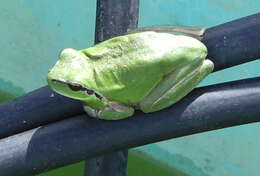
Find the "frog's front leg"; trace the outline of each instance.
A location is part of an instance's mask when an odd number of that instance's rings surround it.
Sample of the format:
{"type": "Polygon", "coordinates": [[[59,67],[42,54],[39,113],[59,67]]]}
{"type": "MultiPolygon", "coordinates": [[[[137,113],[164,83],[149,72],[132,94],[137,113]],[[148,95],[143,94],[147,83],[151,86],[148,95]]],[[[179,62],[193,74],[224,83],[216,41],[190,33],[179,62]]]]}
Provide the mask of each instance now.
{"type": "Polygon", "coordinates": [[[171,73],[166,76],[155,89],[152,90],[147,97],[146,97],[140,102],[139,107],[142,111],[147,113],[157,111],[170,106],[178,101],[186,95],[204,78],[210,73],[213,71],[214,64],[209,60],[204,60],[203,63],[197,63],[201,65],[200,66],[196,66],[196,64],[190,64],[171,73]]]}
{"type": "Polygon", "coordinates": [[[105,107],[101,109],[95,109],[88,106],[84,104],[83,105],[85,112],[92,117],[100,119],[109,120],[118,120],[123,119],[127,117],[132,116],[134,113],[134,109],[131,107],[124,105],[120,103],[114,102],[108,102],[108,106],[105,107]]]}

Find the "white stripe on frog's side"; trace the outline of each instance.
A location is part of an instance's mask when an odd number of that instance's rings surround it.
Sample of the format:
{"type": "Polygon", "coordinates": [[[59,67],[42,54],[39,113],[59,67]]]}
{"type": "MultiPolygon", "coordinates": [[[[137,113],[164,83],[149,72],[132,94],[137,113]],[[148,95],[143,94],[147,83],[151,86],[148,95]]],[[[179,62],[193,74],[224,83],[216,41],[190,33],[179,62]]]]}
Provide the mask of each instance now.
{"type": "Polygon", "coordinates": [[[106,100],[101,94],[96,92],[96,91],[93,90],[83,86],[77,83],[73,83],[60,80],[54,79],[53,79],[50,81],[61,83],[66,85],[73,91],[82,91],[89,95],[93,95],[100,100],[106,100]]]}

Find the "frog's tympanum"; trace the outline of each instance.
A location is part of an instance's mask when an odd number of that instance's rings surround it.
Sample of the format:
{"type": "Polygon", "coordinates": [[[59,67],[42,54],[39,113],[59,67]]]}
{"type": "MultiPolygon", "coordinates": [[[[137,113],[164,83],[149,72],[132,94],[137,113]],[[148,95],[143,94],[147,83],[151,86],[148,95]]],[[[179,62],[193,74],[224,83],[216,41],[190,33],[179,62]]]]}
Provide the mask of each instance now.
{"type": "Polygon", "coordinates": [[[154,112],[170,106],[180,100],[186,95],[204,78],[213,70],[213,64],[210,60],[206,59],[207,53],[207,48],[199,39],[180,33],[179,34],[150,31],[132,33],[110,39],[86,49],[80,50],[70,49],[66,49],[61,52],[60,58],[48,74],[48,83],[52,89],[60,94],[83,102],[84,109],[90,116],[101,119],[110,120],[119,120],[133,115],[134,109],[138,109],[146,113],[154,112]]]}

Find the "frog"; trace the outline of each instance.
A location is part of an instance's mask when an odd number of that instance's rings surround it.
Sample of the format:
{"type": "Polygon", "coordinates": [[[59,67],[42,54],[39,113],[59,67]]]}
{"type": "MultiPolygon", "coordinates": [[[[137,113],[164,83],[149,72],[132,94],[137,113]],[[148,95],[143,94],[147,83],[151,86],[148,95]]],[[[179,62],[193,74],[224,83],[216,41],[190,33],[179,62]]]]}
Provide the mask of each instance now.
{"type": "Polygon", "coordinates": [[[61,51],[59,59],[49,71],[47,77],[48,85],[57,93],[70,98],[82,101],[84,111],[90,116],[98,119],[109,120],[119,120],[134,116],[135,109],[146,113],[152,113],[169,107],[180,101],[184,97],[192,91],[200,82],[212,72],[214,68],[214,64],[211,60],[206,58],[208,53],[207,48],[201,40],[205,31],[201,28],[175,27],[164,26],[162,27],[150,27],[127,33],[123,35],[117,36],[87,48],[78,50],[70,48],[67,48],[61,51]]]}

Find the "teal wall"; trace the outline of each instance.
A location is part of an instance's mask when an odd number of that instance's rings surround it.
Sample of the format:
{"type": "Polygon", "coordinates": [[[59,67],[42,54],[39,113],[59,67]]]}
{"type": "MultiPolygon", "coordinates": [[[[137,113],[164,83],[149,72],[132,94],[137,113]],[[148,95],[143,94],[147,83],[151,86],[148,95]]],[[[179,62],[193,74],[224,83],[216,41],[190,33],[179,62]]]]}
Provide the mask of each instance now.
{"type": "MultiPolygon", "coordinates": [[[[46,75],[50,67],[54,64],[57,59],[58,53],[64,48],[70,47],[77,48],[84,48],[92,45],[94,36],[93,37],[95,22],[95,5],[94,1],[79,0],[76,2],[69,0],[19,0],[5,0],[1,3],[0,12],[1,25],[0,29],[1,41],[0,39],[1,60],[3,64],[0,64],[0,71],[1,79],[11,82],[15,85],[21,87],[25,93],[45,85],[46,85],[46,75]]],[[[0,84],[0,91],[2,90],[2,86],[0,84]]]]}
{"type": "MultiPolygon", "coordinates": [[[[94,37],[95,15],[95,7],[96,5],[94,0],[79,0],[75,1],[69,0],[2,0],[0,8],[0,20],[1,22],[0,33],[1,38],[0,43],[0,88],[0,102],[24,94],[40,87],[46,85],[46,74],[48,70],[55,62],[60,51],[64,48],[70,47],[78,49],[88,47],[92,45],[94,37]]],[[[136,175],[141,165],[145,169],[157,168],[162,175],[221,176],[258,176],[260,172],[260,150],[258,146],[260,145],[260,123],[246,125],[194,135],[140,147],[133,150],[130,156],[129,175],[136,175]],[[137,160],[134,154],[134,152],[139,152],[137,160]],[[148,160],[146,156],[150,156],[148,160]]],[[[159,24],[190,25],[209,27],[229,21],[238,18],[260,12],[260,1],[254,0],[146,0],[140,0],[140,26],[159,24]]],[[[249,63],[218,72],[212,74],[199,85],[205,85],[252,77],[260,76],[260,60],[249,63]]],[[[56,170],[55,175],[70,176],[69,170],[76,176],[81,175],[83,164],[82,163],[62,169],[56,170]]],[[[53,175],[53,172],[44,175],[53,175]]],[[[158,175],[155,170],[153,175],[158,175]]],[[[142,174],[146,176],[148,172],[142,174]]]]}

